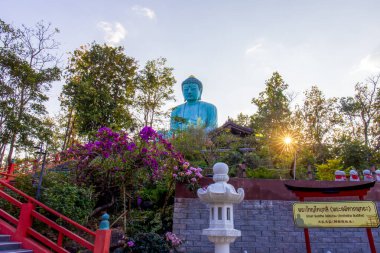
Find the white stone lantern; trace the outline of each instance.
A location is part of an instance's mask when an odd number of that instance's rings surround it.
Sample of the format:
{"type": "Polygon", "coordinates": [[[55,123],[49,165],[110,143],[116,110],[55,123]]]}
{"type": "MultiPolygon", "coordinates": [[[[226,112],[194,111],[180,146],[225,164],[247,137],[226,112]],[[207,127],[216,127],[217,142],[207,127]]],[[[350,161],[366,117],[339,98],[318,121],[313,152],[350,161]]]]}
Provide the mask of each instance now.
{"type": "Polygon", "coordinates": [[[209,240],[215,244],[215,253],[230,253],[230,244],[234,242],[237,237],[241,236],[241,231],[234,229],[233,216],[233,205],[241,202],[244,198],[244,191],[241,187],[236,191],[234,187],[226,182],[229,180],[228,171],[228,166],[224,163],[216,163],[213,167],[213,179],[215,183],[208,186],[207,189],[198,189],[197,194],[201,201],[207,203],[210,209],[210,227],[207,229],[203,229],[202,235],[207,235],[209,240]]]}

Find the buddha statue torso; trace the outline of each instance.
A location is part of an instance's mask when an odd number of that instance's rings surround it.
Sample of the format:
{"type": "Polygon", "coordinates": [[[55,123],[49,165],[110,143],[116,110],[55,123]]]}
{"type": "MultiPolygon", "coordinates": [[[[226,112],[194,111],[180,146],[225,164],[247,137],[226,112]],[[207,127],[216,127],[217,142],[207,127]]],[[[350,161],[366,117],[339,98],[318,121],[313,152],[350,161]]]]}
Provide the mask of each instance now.
{"type": "Polygon", "coordinates": [[[202,83],[196,78],[191,76],[182,83],[182,91],[186,102],[174,108],[171,114],[171,130],[184,130],[190,126],[199,127],[205,127],[207,132],[217,127],[217,110],[215,106],[211,104],[206,102],[200,101],[203,88],[202,83]]]}

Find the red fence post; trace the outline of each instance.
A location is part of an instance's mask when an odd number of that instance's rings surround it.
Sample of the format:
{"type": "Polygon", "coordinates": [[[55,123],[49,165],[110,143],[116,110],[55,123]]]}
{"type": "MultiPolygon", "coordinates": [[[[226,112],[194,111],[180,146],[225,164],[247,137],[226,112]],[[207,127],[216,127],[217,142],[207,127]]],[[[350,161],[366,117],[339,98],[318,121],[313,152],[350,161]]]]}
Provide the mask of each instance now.
{"type": "Polygon", "coordinates": [[[94,253],[109,253],[110,244],[111,234],[111,229],[105,230],[98,229],[96,232],[94,247],[94,253]]]}
{"type": "Polygon", "coordinates": [[[14,172],[15,167],[15,163],[13,161],[12,159],[12,161],[9,165],[8,167],[8,171],[7,174],[13,174],[14,172]]]}
{"type": "Polygon", "coordinates": [[[6,179],[8,182],[11,178],[10,179],[9,175],[13,175],[15,168],[15,164],[12,159],[12,161],[8,166],[8,170],[7,172],[8,176],[7,174],[6,179]]]}
{"type": "Polygon", "coordinates": [[[32,212],[34,209],[34,205],[31,203],[23,203],[21,207],[21,211],[20,213],[19,220],[16,231],[13,237],[16,240],[21,240],[27,236],[27,231],[32,225],[32,212]]]}

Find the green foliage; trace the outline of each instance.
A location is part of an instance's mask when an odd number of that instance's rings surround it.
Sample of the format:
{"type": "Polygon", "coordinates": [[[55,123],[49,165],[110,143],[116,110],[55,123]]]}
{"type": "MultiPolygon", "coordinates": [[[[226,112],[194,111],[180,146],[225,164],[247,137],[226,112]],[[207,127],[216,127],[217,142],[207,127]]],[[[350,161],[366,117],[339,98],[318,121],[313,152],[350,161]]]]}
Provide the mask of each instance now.
{"type": "Polygon", "coordinates": [[[366,79],[364,83],[357,83],[355,86],[355,95],[352,97],[344,97],[340,99],[341,104],[340,108],[346,120],[346,126],[345,133],[350,136],[354,136],[358,140],[363,140],[365,147],[374,147],[378,146],[378,141],[376,137],[378,138],[379,134],[378,126],[379,120],[380,94],[379,88],[380,74],[375,75],[377,76],[371,76],[366,79]]]}
{"type": "Polygon", "coordinates": [[[92,188],[79,187],[66,182],[60,182],[62,183],[57,183],[48,188],[44,189],[42,193],[42,200],[45,204],[51,208],[76,221],[81,224],[86,224],[89,216],[94,208],[95,203],[95,199],[92,188]]]}
{"type": "Polygon", "coordinates": [[[163,116],[167,116],[161,109],[166,102],[174,99],[173,93],[174,93],[173,87],[175,82],[175,79],[172,73],[173,69],[165,66],[166,62],[166,58],[159,58],[155,60],[148,61],[143,69],[137,74],[137,96],[135,100],[136,101],[137,109],[143,114],[143,125],[146,126],[160,125],[163,116]]]}
{"type": "Polygon", "coordinates": [[[28,195],[32,197],[34,197],[36,194],[36,187],[33,186],[33,177],[30,175],[22,174],[18,176],[17,175],[14,186],[18,189],[19,189],[28,195]]]}
{"type": "MultiPolygon", "coordinates": [[[[88,218],[91,213],[95,203],[95,197],[91,188],[77,186],[72,183],[69,176],[64,174],[52,172],[44,175],[42,183],[42,193],[40,201],[49,207],[82,224],[86,224],[88,218]]],[[[37,182],[33,183],[33,179],[31,175],[18,175],[14,186],[28,195],[34,198],[37,190],[37,182]]],[[[9,206],[6,202],[1,207],[17,217],[18,215],[18,210],[9,206]]],[[[10,195],[23,202],[27,201],[13,192],[9,192],[10,195]]],[[[58,218],[46,212],[47,216],[54,220],[58,218]]],[[[43,227],[42,222],[37,226],[43,227]]]]}
{"type": "MultiPolygon", "coordinates": [[[[16,178],[14,185],[17,189],[19,189],[28,195],[32,197],[34,197],[36,192],[36,188],[32,186],[32,177],[29,175],[21,175],[17,177],[16,178]]],[[[7,212],[17,218],[19,216],[20,210],[21,209],[17,208],[5,200],[1,198],[0,199],[0,203],[1,209],[5,210],[7,212]]],[[[10,190],[6,189],[5,188],[5,192],[14,198],[22,202],[27,202],[24,198],[10,190]]]]}
{"type": "Polygon", "coordinates": [[[254,151],[252,152],[250,152],[244,153],[243,158],[243,160],[248,168],[250,168],[254,169],[260,167],[258,166],[263,166],[262,161],[263,163],[263,158],[262,160],[258,153],[259,152],[254,151]]]}
{"type": "MultiPolygon", "coordinates": [[[[42,189],[41,202],[42,202],[51,208],[76,221],[81,224],[85,224],[95,205],[96,200],[93,189],[90,187],[82,187],[75,185],[71,179],[69,174],[51,172],[44,175],[42,183],[42,189]]],[[[32,185],[32,178],[29,176],[19,176],[17,178],[15,186],[34,198],[37,187],[32,185]]]]}
{"type": "Polygon", "coordinates": [[[16,147],[20,150],[24,150],[33,147],[36,143],[49,140],[49,127],[45,124],[44,117],[47,113],[46,108],[44,104],[48,99],[47,93],[51,87],[51,83],[60,79],[60,70],[57,66],[57,59],[54,53],[59,44],[53,39],[58,32],[58,29],[51,29],[50,24],[46,25],[42,22],[37,23],[34,27],[23,26],[19,29],[0,20],[0,133],[0,150],[4,150],[7,145],[9,146],[8,159],[9,163],[13,157],[13,152],[16,147]]]}
{"type": "Polygon", "coordinates": [[[162,230],[163,226],[160,214],[159,209],[153,208],[155,209],[148,210],[144,210],[132,209],[129,215],[130,216],[128,222],[127,230],[127,234],[132,235],[138,234],[138,233],[142,232],[149,233],[147,232],[152,232],[156,233],[163,232],[162,230]]]}
{"type": "Polygon", "coordinates": [[[246,172],[248,178],[261,179],[276,179],[278,178],[278,174],[274,170],[270,170],[265,168],[258,168],[256,169],[247,169],[246,172]]]}
{"type": "Polygon", "coordinates": [[[295,117],[298,118],[298,123],[303,127],[300,129],[302,138],[300,141],[303,145],[303,148],[309,149],[317,163],[320,163],[324,161],[328,158],[329,150],[326,149],[327,145],[333,134],[335,128],[341,121],[341,117],[337,109],[337,98],[326,99],[323,93],[319,90],[317,86],[313,86],[310,90],[305,91],[305,99],[303,104],[295,113],[295,117]]]}
{"type": "Polygon", "coordinates": [[[316,171],[317,169],[316,175],[318,180],[334,180],[335,176],[335,174],[334,174],[336,170],[343,170],[342,160],[340,157],[339,159],[335,159],[327,160],[327,163],[316,165],[316,171]]]}
{"type": "Polygon", "coordinates": [[[288,98],[285,93],[286,89],[288,88],[288,84],[285,83],[281,76],[278,72],[274,72],[269,80],[266,81],[266,87],[264,91],[260,93],[258,98],[253,98],[251,103],[257,106],[257,113],[253,117],[254,124],[256,132],[264,133],[268,136],[272,136],[271,132],[280,129],[286,129],[291,111],[290,113],[289,104],[290,102],[288,98]]]}
{"type": "MultiPolygon", "coordinates": [[[[19,175],[15,178],[15,182],[14,186],[22,191],[28,195],[32,197],[35,197],[37,189],[38,179],[39,181],[39,175],[40,171],[36,171],[38,172],[33,176],[29,174],[23,174],[19,175]]],[[[69,175],[61,173],[60,173],[51,172],[44,175],[42,181],[42,190],[46,189],[56,186],[54,185],[65,183],[63,184],[68,184],[72,183],[69,175]]]]}
{"type": "MultiPolygon", "coordinates": [[[[310,180],[308,172],[308,168],[306,167],[301,166],[297,166],[296,171],[296,179],[299,180],[310,180]]],[[[312,169],[310,172],[313,173],[312,169]]],[[[310,168],[312,168],[311,165],[310,168]]]]}
{"type": "Polygon", "coordinates": [[[249,115],[241,113],[239,113],[236,119],[237,120],[234,120],[235,123],[241,126],[246,127],[250,127],[251,125],[251,117],[249,115]]]}
{"type": "Polygon", "coordinates": [[[231,167],[235,167],[236,166],[242,162],[243,155],[241,152],[234,150],[232,150],[228,152],[225,152],[221,158],[221,161],[227,164],[231,167]]]}
{"type": "Polygon", "coordinates": [[[210,145],[210,141],[202,128],[193,127],[189,127],[186,131],[182,131],[175,134],[175,138],[171,140],[172,144],[179,152],[183,154],[185,159],[195,166],[204,168],[207,167],[212,166],[212,161],[208,159],[208,154],[201,151],[206,149],[207,145],[210,145]]]}
{"type": "Polygon", "coordinates": [[[290,146],[292,147],[284,146],[284,142],[283,140],[286,135],[294,136],[292,129],[291,121],[290,98],[286,93],[288,86],[278,72],[274,72],[270,78],[265,82],[265,90],[261,92],[257,98],[253,98],[252,102],[257,108],[257,112],[252,117],[252,126],[258,137],[257,147],[256,149],[259,154],[259,156],[266,164],[261,167],[276,169],[279,171],[286,171],[292,159],[290,158],[295,151],[295,145],[290,146]]]}
{"type": "Polygon", "coordinates": [[[342,158],[343,166],[347,167],[351,166],[359,169],[360,168],[364,169],[365,168],[369,167],[369,159],[371,156],[371,150],[363,143],[357,140],[353,141],[346,140],[340,147],[338,150],[339,154],[342,158]]]}
{"type": "Polygon", "coordinates": [[[94,44],[83,46],[72,53],[66,72],[66,83],[63,88],[61,99],[61,105],[69,111],[74,108],[75,116],[73,119],[76,123],[80,135],[85,136],[93,136],[100,127],[104,126],[108,126],[115,130],[126,129],[133,125],[133,119],[130,112],[136,88],[134,81],[136,77],[137,64],[133,58],[126,56],[122,47],[113,47],[105,45],[94,44]]]}
{"type": "Polygon", "coordinates": [[[244,162],[249,168],[255,168],[259,166],[258,162],[257,147],[257,141],[254,135],[243,137],[237,136],[230,133],[228,129],[223,131],[219,131],[216,135],[212,136],[212,145],[208,146],[209,155],[214,159],[212,164],[219,161],[224,162],[229,165],[230,169],[230,176],[234,176],[237,175],[239,165],[244,162]],[[250,148],[256,150],[247,152],[245,150],[246,148],[250,148]]]}
{"type": "Polygon", "coordinates": [[[169,189],[168,188],[168,184],[167,180],[163,179],[163,181],[158,182],[153,185],[148,185],[142,189],[140,189],[137,193],[143,201],[150,201],[157,207],[161,207],[164,203],[165,197],[168,193],[169,189]]]}
{"type": "Polygon", "coordinates": [[[133,242],[134,240],[135,245],[133,248],[133,252],[136,253],[169,253],[169,247],[165,240],[159,235],[155,233],[139,233],[133,237],[133,242]]]}

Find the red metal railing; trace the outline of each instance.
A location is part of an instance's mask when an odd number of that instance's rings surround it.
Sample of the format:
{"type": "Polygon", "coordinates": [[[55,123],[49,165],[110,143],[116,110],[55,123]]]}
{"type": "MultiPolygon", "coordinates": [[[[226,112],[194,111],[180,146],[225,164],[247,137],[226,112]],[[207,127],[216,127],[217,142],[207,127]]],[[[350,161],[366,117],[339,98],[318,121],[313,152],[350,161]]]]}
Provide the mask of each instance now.
{"type": "MultiPolygon", "coordinates": [[[[68,238],[93,252],[102,253],[108,252],[111,230],[98,230],[95,232],[79,224],[31,197],[11,185],[5,180],[0,180],[0,197],[20,210],[20,214],[18,219],[1,209],[0,210],[0,217],[11,225],[15,226],[15,232],[12,236],[17,240],[22,240],[26,238],[31,238],[35,241],[56,252],[70,252],[63,248],[62,244],[64,237],[68,238]],[[87,235],[86,237],[92,238],[95,243],[93,243],[83,238],[76,233],[58,224],[40,213],[36,211],[36,206],[64,221],[72,226],[83,234],[87,235]],[[54,242],[32,228],[33,221],[34,219],[43,223],[58,232],[57,242],[54,242]],[[24,203],[7,194],[4,190],[5,188],[24,198],[28,202],[24,203]]],[[[1,173],[3,176],[5,173],[1,173]]],[[[7,173],[6,176],[10,176],[7,173]]]]}
{"type": "Polygon", "coordinates": [[[16,174],[9,174],[4,172],[0,172],[0,176],[2,176],[6,179],[4,180],[8,180],[8,181],[13,179],[18,175],[16,174]]]}

